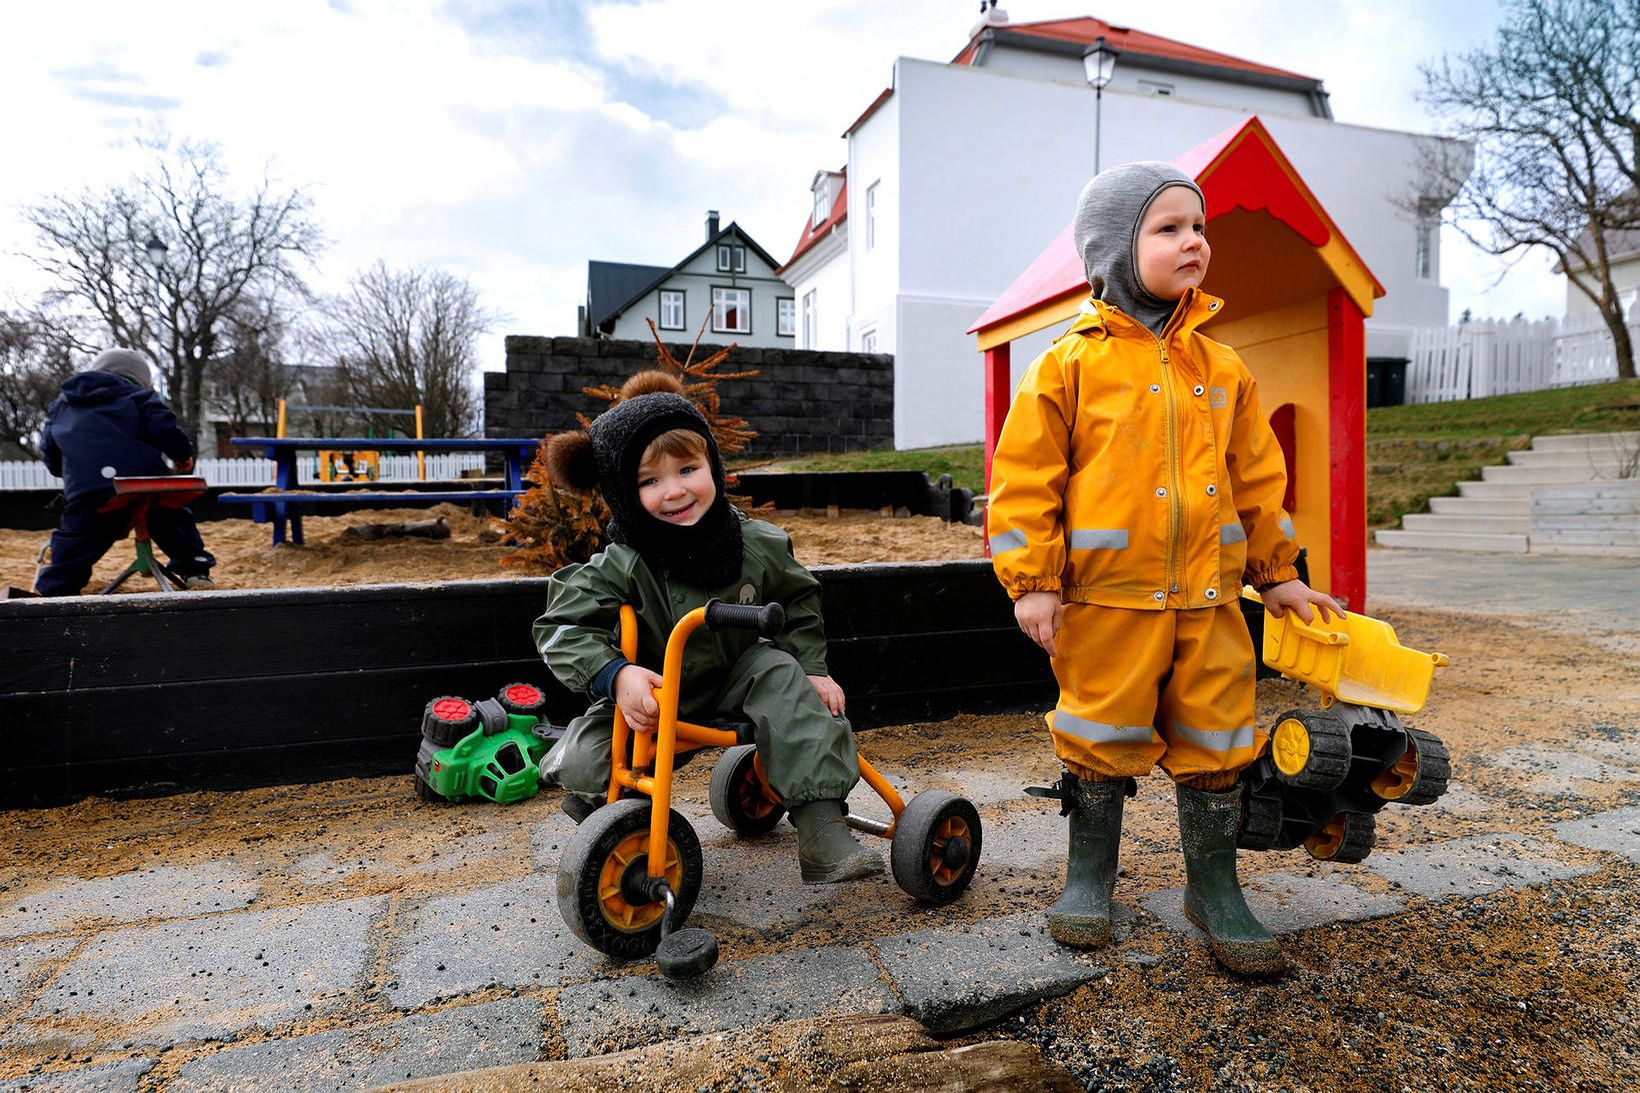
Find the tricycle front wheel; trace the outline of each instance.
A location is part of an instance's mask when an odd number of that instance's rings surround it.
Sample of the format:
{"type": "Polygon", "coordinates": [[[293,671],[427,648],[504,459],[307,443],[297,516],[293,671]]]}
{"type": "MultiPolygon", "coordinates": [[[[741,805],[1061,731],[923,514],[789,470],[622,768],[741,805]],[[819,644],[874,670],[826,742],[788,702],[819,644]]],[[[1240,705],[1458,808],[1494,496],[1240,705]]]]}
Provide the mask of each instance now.
{"type": "Polygon", "coordinates": [[[962,797],[941,790],[929,790],[915,796],[900,814],[892,838],[890,858],[895,882],[912,897],[923,903],[942,904],[956,900],[970,884],[979,863],[983,839],[980,819],[974,806],[962,797]]]}
{"type": "MultiPolygon", "coordinates": [[[[665,901],[649,899],[640,889],[648,868],[651,800],[644,798],[618,801],[595,810],[579,825],[564,851],[557,874],[557,904],[563,921],[577,937],[607,955],[620,958],[646,957],[654,953],[661,939],[665,901]]],[[[683,923],[694,906],[703,878],[703,858],[699,840],[687,820],[673,809],[669,816],[663,875],[674,897],[673,930],[683,923]]]]}

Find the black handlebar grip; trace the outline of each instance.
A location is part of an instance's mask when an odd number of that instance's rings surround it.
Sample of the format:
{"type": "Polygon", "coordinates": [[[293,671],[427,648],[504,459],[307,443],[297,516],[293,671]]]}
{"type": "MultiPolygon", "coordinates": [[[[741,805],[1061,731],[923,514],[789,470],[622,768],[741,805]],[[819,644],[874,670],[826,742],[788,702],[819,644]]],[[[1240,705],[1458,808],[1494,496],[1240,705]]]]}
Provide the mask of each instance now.
{"type": "Polygon", "coordinates": [[[785,624],[785,613],[782,605],[777,602],[759,606],[731,604],[715,598],[709,601],[705,608],[705,624],[712,629],[732,628],[756,630],[762,637],[772,639],[783,631],[785,624]]]}

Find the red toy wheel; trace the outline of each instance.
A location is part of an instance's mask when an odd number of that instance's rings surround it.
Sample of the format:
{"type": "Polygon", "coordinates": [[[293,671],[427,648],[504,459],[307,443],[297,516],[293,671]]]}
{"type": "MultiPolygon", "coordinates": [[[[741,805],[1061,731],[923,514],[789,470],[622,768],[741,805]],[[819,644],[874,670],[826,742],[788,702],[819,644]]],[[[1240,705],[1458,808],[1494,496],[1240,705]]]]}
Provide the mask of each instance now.
{"type": "Polygon", "coordinates": [[[540,717],[545,715],[546,697],[541,688],[527,683],[512,683],[501,688],[497,695],[497,699],[508,713],[540,717]]]}
{"type": "Polygon", "coordinates": [[[450,747],[479,727],[479,718],[473,704],[462,698],[453,696],[443,696],[430,701],[424,711],[422,729],[424,738],[440,749],[450,747]]]}

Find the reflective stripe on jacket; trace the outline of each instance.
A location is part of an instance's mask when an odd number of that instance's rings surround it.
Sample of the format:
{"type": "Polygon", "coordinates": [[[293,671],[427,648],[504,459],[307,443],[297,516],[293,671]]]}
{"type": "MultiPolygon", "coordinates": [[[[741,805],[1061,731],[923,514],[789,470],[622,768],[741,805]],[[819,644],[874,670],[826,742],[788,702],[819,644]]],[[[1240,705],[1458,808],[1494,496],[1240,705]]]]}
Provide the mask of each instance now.
{"type": "Polygon", "coordinates": [[[1235,352],[1194,329],[1223,306],[1217,298],[1191,289],[1159,339],[1140,323],[1102,301],[1090,300],[1066,334],[1031,364],[1015,396],[994,454],[988,514],[989,543],[997,576],[1013,599],[1029,591],[1058,591],[1065,601],[1128,608],[1199,608],[1230,602],[1243,585],[1294,579],[1298,549],[1291,520],[1281,506],[1286,486],[1284,457],[1258,401],[1253,377],[1235,352]]]}

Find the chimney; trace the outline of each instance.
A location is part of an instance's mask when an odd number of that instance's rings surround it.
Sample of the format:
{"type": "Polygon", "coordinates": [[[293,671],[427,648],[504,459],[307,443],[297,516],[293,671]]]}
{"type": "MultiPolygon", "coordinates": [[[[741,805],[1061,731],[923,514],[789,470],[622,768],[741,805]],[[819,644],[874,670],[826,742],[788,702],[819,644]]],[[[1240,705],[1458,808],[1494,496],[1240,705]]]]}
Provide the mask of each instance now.
{"type": "Polygon", "coordinates": [[[706,238],[708,242],[715,238],[719,232],[719,214],[718,210],[708,210],[706,222],[706,238]]]}

